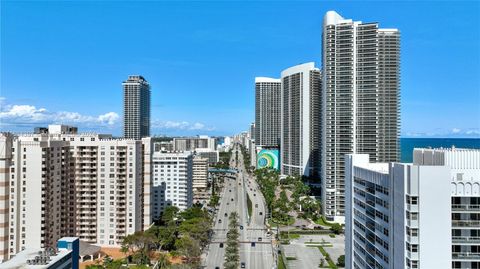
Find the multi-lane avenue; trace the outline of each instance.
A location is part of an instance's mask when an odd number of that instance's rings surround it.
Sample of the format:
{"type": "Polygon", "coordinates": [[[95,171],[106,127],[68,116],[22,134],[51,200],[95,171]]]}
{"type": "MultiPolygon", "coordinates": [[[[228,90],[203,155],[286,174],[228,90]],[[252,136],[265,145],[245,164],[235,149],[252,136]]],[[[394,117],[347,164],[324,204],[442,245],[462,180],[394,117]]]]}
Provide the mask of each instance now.
{"type": "Polygon", "coordinates": [[[270,234],[267,230],[265,223],[266,208],[263,197],[253,177],[248,174],[244,166],[242,152],[237,144],[232,151],[232,156],[230,160],[230,167],[235,168],[238,172],[234,179],[226,179],[224,183],[224,187],[220,195],[220,204],[215,214],[212,239],[208,249],[205,264],[206,268],[211,269],[223,268],[226,243],[226,234],[228,230],[228,217],[231,212],[235,211],[239,214],[240,235],[239,240],[240,268],[251,268],[266,269],[275,268],[273,251],[270,234]],[[251,217],[248,213],[247,201],[249,198],[252,202],[252,208],[251,217]]]}

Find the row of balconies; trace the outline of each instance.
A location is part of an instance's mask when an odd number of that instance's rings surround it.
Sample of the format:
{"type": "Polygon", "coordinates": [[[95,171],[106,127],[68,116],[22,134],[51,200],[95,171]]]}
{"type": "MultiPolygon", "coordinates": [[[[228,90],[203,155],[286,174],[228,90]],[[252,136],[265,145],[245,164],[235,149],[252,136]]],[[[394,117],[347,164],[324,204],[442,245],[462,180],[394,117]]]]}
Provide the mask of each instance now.
{"type": "Polygon", "coordinates": [[[480,262],[480,253],[476,252],[452,252],[452,259],[455,260],[479,260],[480,262]]]}
{"type": "Polygon", "coordinates": [[[476,204],[453,204],[452,207],[452,211],[480,211],[480,205],[476,204]]]}

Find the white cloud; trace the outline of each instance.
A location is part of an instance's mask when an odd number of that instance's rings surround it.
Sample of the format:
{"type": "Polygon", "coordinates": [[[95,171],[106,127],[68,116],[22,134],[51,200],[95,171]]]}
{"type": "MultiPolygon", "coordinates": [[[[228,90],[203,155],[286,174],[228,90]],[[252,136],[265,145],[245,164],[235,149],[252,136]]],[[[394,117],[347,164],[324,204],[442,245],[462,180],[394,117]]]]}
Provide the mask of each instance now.
{"type": "Polygon", "coordinates": [[[470,129],[472,130],[467,130],[465,133],[468,135],[476,136],[480,136],[480,130],[476,129],[470,129]]]}
{"type": "Polygon", "coordinates": [[[51,112],[44,108],[38,108],[32,105],[13,105],[6,103],[6,99],[0,96],[0,125],[11,125],[15,126],[22,125],[45,124],[66,124],[79,125],[77,124],[92,126],[98,125],[111,127],[115,126],[120,118],[118,114],[114,112],[110,112],[97,116],[84,115],[77,112],[62,111],[56,112],[51,112]]]}
{"type": "Polygon", "coordinates": [[[110,125],[114,125],[119,119],[120,118],[118,114],[114,112],[109,112],[102,115],[98,116],[98,121],[103,122],[105,122],[110,125]]]}
{"type": "Polygon", "coordinates": [[[461,132],[461,129],[457,128],[454,128],[450,131],[454,134],[457,134],[461,132]]]}
{"type": "Polygon", "coordinates": [[[214,127],[208,127],[204,124],[199,122],[192,123],[185,121],[166,121],[154,120],[152,123],[152,128],[156,129],[167,130],[198,130],[211,131],[215,129],[214,127]]]}

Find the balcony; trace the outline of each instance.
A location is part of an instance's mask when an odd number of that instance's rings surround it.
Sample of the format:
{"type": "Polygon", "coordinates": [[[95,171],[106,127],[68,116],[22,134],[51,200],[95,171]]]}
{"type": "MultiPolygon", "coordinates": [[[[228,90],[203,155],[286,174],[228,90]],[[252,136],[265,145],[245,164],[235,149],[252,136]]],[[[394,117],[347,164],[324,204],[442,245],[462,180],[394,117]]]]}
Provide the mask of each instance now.
{"type": "Polygon", "coordinates": [[[453,252],[452,255],[452,260],[466,260],[470,261],[472,260],[476,260],[480,261],[480,253],[468,252],[453,252]]]}
{"type": "Polygon", "coordinates": [[[478,236],[452,236],[452,241],[453,243],[464,244],[480,244],[480,237],[478,236]]]}
{"type": "Polygon", "coordinates": [[[457,227],[472,228],[476,228],[480,227],[480,221],[476,220],[453,220],[452,223],[452,227],[457,227]]]}
{"type": "Polygon", "coordinates": [[[480,205],[464,204],[456,204],[452,205],[452,210],[453,212],[466,211],[480,211],[480,205]]]}

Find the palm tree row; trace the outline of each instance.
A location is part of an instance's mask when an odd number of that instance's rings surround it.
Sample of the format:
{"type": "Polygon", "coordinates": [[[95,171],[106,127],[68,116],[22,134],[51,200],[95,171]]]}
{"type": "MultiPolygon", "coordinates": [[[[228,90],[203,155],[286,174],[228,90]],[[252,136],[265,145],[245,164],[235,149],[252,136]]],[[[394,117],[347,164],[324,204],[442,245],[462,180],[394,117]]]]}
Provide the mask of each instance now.
{"type": "Polygon", "coordinates": [[[232,212],[229,217],[229,230],[227,234],[227,245],[225,251],[225,256],[224,269],[237,269],[239,265],[239,246],[238,215],[236,212],[232,212]]]}

